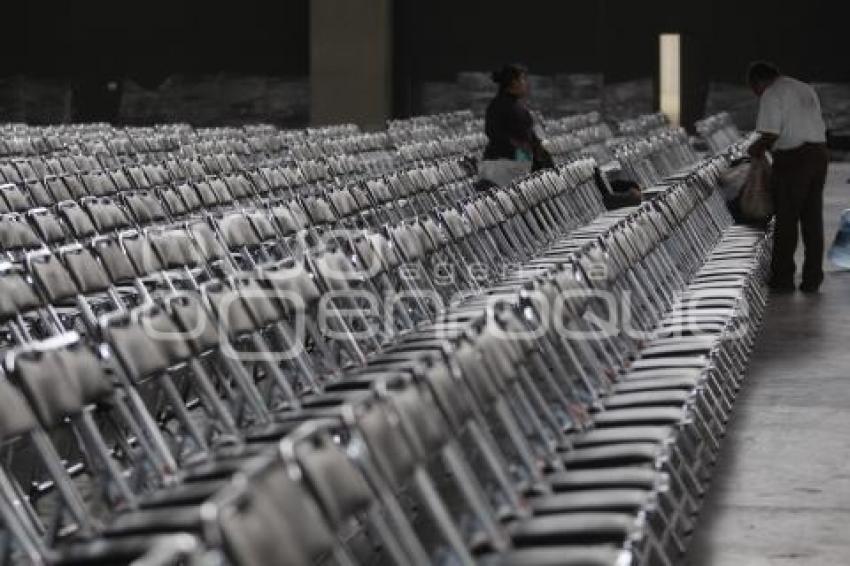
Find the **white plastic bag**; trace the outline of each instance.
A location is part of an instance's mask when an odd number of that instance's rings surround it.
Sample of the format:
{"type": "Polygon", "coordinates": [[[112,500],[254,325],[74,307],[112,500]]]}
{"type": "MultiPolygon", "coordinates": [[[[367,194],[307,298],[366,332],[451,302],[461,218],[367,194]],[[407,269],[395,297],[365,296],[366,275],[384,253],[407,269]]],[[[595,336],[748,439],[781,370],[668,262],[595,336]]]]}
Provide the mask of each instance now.
{"type": "Polygon", "coordinates": [[[843,270],[850,270],[850,209],[847,209],[842,213],[840,225],[833,242],[828,251],[827,256],[831,263],[843,270]]]}
{"type": "Polygon", "coordinates": [[[755,221],[761,221],[770,217],[774,213],[773,198],[769,186],[769,178],[771,171],[771,166],[765,158],[754,158],[751,162],[747,179],[739,198],[739,208],[744,218],[755,221]]]}
{"type": "Polygon", "coordinates": [[[479,177],[500,187],[504,187],[509,185],[514,181],[529,174],[532,167],[532,161],[527,161],[504,159],[496,160],[482,160],[479,164],[479,177]]]}
{"type": "Polygon", "coordinates": [[[746,183],[749,175],[750,165],[747,161],[731,167],[722,174],[719,185],[725,200],[728,202],[733,201],[738,198],[746,183]]]}

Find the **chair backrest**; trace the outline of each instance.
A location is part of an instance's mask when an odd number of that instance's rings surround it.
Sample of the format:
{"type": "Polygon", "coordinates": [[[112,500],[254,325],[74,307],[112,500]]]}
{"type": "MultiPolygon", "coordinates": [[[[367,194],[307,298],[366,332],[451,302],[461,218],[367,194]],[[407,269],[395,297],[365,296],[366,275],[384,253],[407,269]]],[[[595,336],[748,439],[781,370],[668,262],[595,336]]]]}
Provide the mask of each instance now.
{"type": "Polygon", "coordinates": [[[221,326],[227,333],[231,340],[254,332],[259,329],[250,307],[245,302],[237,289],[233,288],[221,281],[215,281],[202,285],[201,292],[207,304],[221,326]]]}
{"type": "Polygon", "coordinates": [[[76,335],[72,334],[26,345],[13,352],[7,363],[7,370],[12,380],[20,386],[39,421],[45,429],[50,430],[64,424],[65,419],[79,414],[86,405],[102,402],[110,398],[113,390],[112,382],[106,375],[101,362],[89,347],[82,344],[76,335]]]}
{"type": "MultiPolygon", "coordinates": [[[[135,320],[129,313],[113,316],[104,320],[105,327],[103,331],[104,338],[116,355],[128,377],[135,382],[160,374],[168,368],[171,360],[158,342],[152,338],[144,325],[135,320]]],[[[177,330],[173,329],[172,333],[177,334],[177,330]]]]}
{"type": "Polygon", "coordinates": [[[86,212],[76,202],[70,201],[60,202],[57,206],[57,211],[64,220],[74,237],[78,239],[85,239],[93,236],[97,234],[97,230],[92,220],[86,212]]]}
{"type": "Polygon", "coordinates": [[[351,460],[333,440],[327,430],[319,429],[307,434],[294,433],[290,455],[301,468],[306,482],[316,497],[329,522],[336,529],[342,528],[350,518],[358,516],[368,510],[374,503],[374,495],[365,479],[351,460]]]}
{"type": "Polygon", "coordinates": [[[0,444],[4,444],[33,430],[36,426],[36,420],[29,406],[17,388],[4,378],[0,380],[0,444]]]}
{"type": "Polygon", "coordinates": [[[35,230],[42,241],[49,246],[64,243],[68,240],[68,236],[63,225],[57,216],[51,211],[45,208],[32,208],[27,213],[27,218],[35,230]]]}
{"type": "Polygon", "coordinates": [[[59,259],[51,253],[46,251],[28,253],[26,260],[28,270],[41,291],[49,303],[55,305],[67,302],[80,294],[80,290],[69,272],[59,259]]]}
{"type": "Polygon", "coordinates": [[[284,260],[262,266],[259,272],[259,278],[267,285],[278,293],[286,308],[298,307],[297,301],[299,297],[304,307],[311,309],[321,297],[321,293],[311,275],[304,267],[303,263],[295,260],[284,260]]]}
{"type": "Polygon", "coordinates": [[[52,206],[56,202],[44,184],[41,180],[35,180],[25,183],[24,185],[27,189],[33,202],[37,206],[52,206]]]}
{"type": "Polygon", "coordinates": [[[28,195],[15,184],[5,184],[0,186],[0,198],[8,209],[3,212],[26,212],[32,205],[29,200],[28,195]]]}
{"type": "Polygon", "coordinates": [[[90,242],[89,247],[93,254],[98,258],[110,281],[115,285],[124,285],[131,284],[138,276],[129,257],[122,248],[120,240],[113,236],[97,237],[90,242]]]}
{"type": "Polygon", "coordinates": [[[219,327],[216,321],[210,317],[203,305],[200,298],[194,294],[183,293],[164,296],[160,299],[176,326],[183,334],[185,340],[196,356],[221,347],[223,339],[219,331],[219,327]]]}
{"type": "Polygon", "coordinates": [[[7,252],[17,252],[37,249],[43,247],[44,244],[26,221],[24,217],[18,213],[8,213],[6,214],[0,214],[0,250],[7,252]]]}
{"type": "MultiPolygon", "coordinates": [[[[150,247],[155,253],[160,265],[165,269],[180,269],[184,267],[196,267],[202,264],[202,258],[195,246],[189,233],[184,228],[158,228],[147,233],[147,241],[150,247]]],[[[140,266],[136,265],[138,271],[140,266]]],[[[124,246],[128,246],[127,241],[124,246]]]]}
{"type": "Polygon", "coordinates": [[[107,291],[111,285],[110,277],[101,264],[89,249],[84,248],[80,245],[73,245],[58,249],[58,255],[73,278],[80,293],[85,295],[107,291]]]}
{"type": "Polygon", "coordinates": [[[44,303],[20,268],[8,265],[0,268],[0,322],[5,323],[14,319],[19,315],[31,312],[42,307],[44,303]]]}
{"type": "Polygon", "coordinates": [[[263,566],[274,563],[308,566],[323,558],[330,558],[334,548],[334,540],[331,531],[321,515],[318,507],[301,482],[292,478],[279,458],[273,457],[247,472],[247,483],[236,488],[237,494],[225,494],[230,500],[221,504],[218,515],[218,525],[222,533],[226,550],[234,563],[246,566],[263,566]]]}
{"type": "Polygon", "coordinates": [[[61,177],[54,175],[49,175],[43,179],[43,183],[51,194],[54,202],[61,202],[69,200],[73,200],[73,196],[61,177]]]}

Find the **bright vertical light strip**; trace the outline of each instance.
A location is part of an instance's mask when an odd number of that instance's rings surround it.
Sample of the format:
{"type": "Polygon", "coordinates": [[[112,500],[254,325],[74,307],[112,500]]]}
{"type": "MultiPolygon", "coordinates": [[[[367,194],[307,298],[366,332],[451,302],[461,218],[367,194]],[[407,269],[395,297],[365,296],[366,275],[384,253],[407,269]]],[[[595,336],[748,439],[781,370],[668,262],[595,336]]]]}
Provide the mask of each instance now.
{"type": "Polygon", "coordinates": [[[659,48],[660,92],[660,111],[666,115],[672,124],[677,127],[680,123],[681,101],[681,75],[680,40],[680,34],[670,34],[660,34],[659,48]]]}

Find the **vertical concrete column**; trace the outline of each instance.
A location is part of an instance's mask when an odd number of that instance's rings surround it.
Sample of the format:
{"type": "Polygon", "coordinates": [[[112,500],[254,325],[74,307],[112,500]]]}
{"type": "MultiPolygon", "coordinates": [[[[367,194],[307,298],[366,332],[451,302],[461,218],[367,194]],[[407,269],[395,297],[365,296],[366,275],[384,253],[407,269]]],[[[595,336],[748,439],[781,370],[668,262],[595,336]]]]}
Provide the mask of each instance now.
{"type": "Polygon", "coordinates": [[[345,122],[353,122],[366,129],[380,128],[391,115],[392,93],[392,0],[310,0],[310,54],[311,124],[316,125],[345,122]]]}

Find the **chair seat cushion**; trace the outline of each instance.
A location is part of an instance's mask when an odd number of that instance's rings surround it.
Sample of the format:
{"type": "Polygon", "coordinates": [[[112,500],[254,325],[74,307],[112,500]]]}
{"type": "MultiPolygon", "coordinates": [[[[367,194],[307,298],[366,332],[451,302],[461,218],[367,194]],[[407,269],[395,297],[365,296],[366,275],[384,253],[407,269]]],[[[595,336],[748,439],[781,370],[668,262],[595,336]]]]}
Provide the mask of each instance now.
{"type": "Polygon", "coordinates": [[[707,364],[707,358],[703,355],[692,355],[690,356],[675,356],[653,359],[640,359],[633,362],[629,367],[630,373],[633,373],[645,370],[653,370],[667,368],[689,368],[703,370],[707,364]]]}
{"type": "Polygon", "coordinates": [[[660,455],[660,444],[649,442],[628,442],[589,447],[576,448],[564,454],[561,458],[567,469],[588,468],[607,466],[624,466],[654,462],[660,455]]]}
{"type": "Polygon", "coordinates": [[[625,556],[628,552],[611,545],[600,545],[596,546],[552,546],[536,548],[513,549],[504,554],[482,556],[477,558],[479,563],[483,566],[613,566],[629,563],[625,556]]]}
{"type": "Polygon", "coordinates": [[[606,409],[641,406],[683,405],[688,401],[689,393],[682,390],[671,390],[667,391],[661,391],[621,393],[610,396],[603,400],[603,405],[606,409]]]}
{"type": "Polygon", "coordinates": [[[567,513],[530,518],[520,522],[512,527],[509,532],[515,545],[521,547],[544,545],[585,544],[602,544],[606,543],[623,544],[636,526],[636,521],[633,515],[622,513],[567,513]]]}
{"type": "Polygon", "coordinates": [[[648,345],[640,354],[641,358],[645,359],[661,357],[677,357],[682,354],[701,353],[709,353],[715,346],[717,341],[715,339],[709,340],[683,340],[677,340],[665,341],[658,344],[654,342],[648,345]]]}
{"type": "Polygon", "coordinates": [[[722,334],[726,329],[726,322],[719,322],[709,323],[704,321],[690,320],[692,321],[684,320],[678,324],[666,324],[655,331],[655,339],[663,339],[699,337],[716,337],[722,334]]]}
{"type": "Polygon", "coordinates": [[[699,385],[700,379],[692,376],[684,375],[670,375],[672,376],[629,380],[618,383],[614,387],[615,393],[629,393],[645,391],[654,391],[678,389],[688,391],[692,390],[699,385]]]}
{"type": "Polygon", "coordinates": [[[637,426],[635,427],[621,427],[601,429],[593,429],[576,434],[569,438],[575,448],[627,442],[645,442],[662,443],[669,439],[675,432],[673,428],[665,426],[637,426]]]}
{"type": "Polygon", "coordinates": [[[699,327],[704,324],[713,325],[727,325],[730,321],[729,317],[724,317],[709,315],[704,316],[699,313],[690,313],[682,315],[672,315],[661,320],[659,324],[659,329],[667,330],[667,327],[681,325],[695,325],[699,327]]]}
{"type": "Polygon", "coordinates": [[[676,377],[686,377],[699,380],[706,370],[701,367],[658,367],[660,368],[634,370],[627,373],[620,378],[620,382],[635,381],[649,379],[676,377]]]}
{"type": "Polygon", "coordinates": [[[642,489],[633,488],[629,489],[594,489],[583,491],[568,492],[557,494],[551,494],[530,500],[532,510],[535,516],[550,514],[573,512],[596,512],[600,511],[613,512],[633,513],[645,507],[650,501],[650,491],[642,489]]]}
{"type": "Polygon", "coordinates": [[[562,492],[591,489],[622,488],[638,488],[650,490],[655,488],[662,474],[650,468],[642,467],[620,467],[602,469],[561,471],[547,476],[547,480],[555,492],[562,492]]]}
{"type": "Polygon", "coordinates": [[[198,504],[213,496],[227,483],[226,479],[182,484],[172,487],[160,490],[140,498],[138,502],[141,509],[153,509],[161,507],[174,507],[198,504]]]}
{"type": "Polygon", "coordinates": [[[593,418],[594,422],[597,427],[618,426],[637,424],[651,424],[655,425],[672,424],[676,423],[683,419],[686,415],[686,411],[680,408],[662,407],[653,407],[649,408],[630,408],[609,410],[596,414],[593,418]]]}
{"type": "Polygon", "coordinates": [[[151,509],[125,513],[114,517],[106,528],[103,534],[110,537],[117,536],[179,532],[199,533],[203,526],[202,505],[189,505],[185,506],[151,509]]]}
{"type": "MultiPolygon", "coordinates": [[[[137,560],[144,557],[158,545],[164,543],[177,544],[177,538],[186,538],[186,535],[172,534],[157,536],[138,536],[120,537],[82,542],[75,542],[61,545],[51,558],[50,563],[55,566],[88,566],[126,564],[135,564],[137,560]]],[[[140,565],[145,560],[138,560],[140,565]]],[[[188,541],[194,540],[189,536],[188,541]]]]}
{"type": "Polygon", "coordinates": [[[726,287],[722,284],[703,285],[697,284],[693,287],[689,287],[679,298],[712,299],[724,299],[737,300],[741,298],[742,294],[741,289],[730,288],[726,287]]]}
{"type": "Polygon", "coordinates": [[[683,308],[675,307],[669,310],[666,315],[667,317],[674,316],[716,316],[723,317],[727,319],[730,318],[736,314],[736,309],[732,307],[726,307],[718,308],[714,307],[710,308],[695,307],[691,305],[687,308],[683,308]]]}

